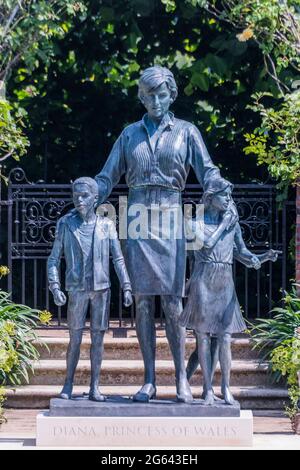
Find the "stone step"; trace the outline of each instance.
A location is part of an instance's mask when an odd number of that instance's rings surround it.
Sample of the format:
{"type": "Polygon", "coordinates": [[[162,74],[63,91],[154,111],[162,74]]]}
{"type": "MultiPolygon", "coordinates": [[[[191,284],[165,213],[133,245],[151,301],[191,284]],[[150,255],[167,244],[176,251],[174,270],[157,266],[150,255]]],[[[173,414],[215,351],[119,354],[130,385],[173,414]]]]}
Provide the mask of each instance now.
{"type": "MultiPolygon", "coordinates": [[[[104,339],[104,359],[109,360],[140,360],[142,358],[138,341],[136,337],[124,338],[114,338],[108,335],[104,339]]],[[[40,353],[40,359],[65,359],[69,339],[67,336],[61,337],[41,337],[41,341],[44,341],[45,345],[37,344],[36,345],[40,353]]],[[[258,359],[258,352],[251,349],[251,341],[247,338],[235,338],[232,342],[232,357],[239,360],[254,359],[258,359]]],[[[172,359],[168,342],[165,337],[158,337],[156,341],[156,356],[157,360],[170,360],[172,359]]],[[[90,343],[89,335],[85,335],[82,341],[81,348],[81,359],[89,359],[90,343]]],[[[195,349],[195,339],[192,337],[187,337],[186,342],[186,360],[195,349]]]]}
{"type": "MultiPolygon", "coordinates": [[[[143,361],[137,360],[125,360],[104,360],[102,364],[101,383],[104,385],[137,385],[143,383],[144,371],[143,361]]],[[[269,386],[271,382],[270,376],[267,372],[268,367],[268,363],[260,363],[255,360],[245,360],[247,361],[232,360],[231,381],[231,386],[237,386],[260,385],[269,386]]],[[[64,381],[66,370],[66,365],[65,360],[49,359],[51,360],[44,360],[34,363],[35,374],[30,377],[30,384],[35,385],[61,385],[64,381]]],[[[168,360],[156,360],[157,385],[173,385],[175,382],[174,366],[172,361],[168,360]]],[[[75,385],[85,385],[89,384],[90,376],[90,360],[80,360],[77,367],[75,381],[75,385]]],[[[198,370],[191,380],[192,385],[197,385],[200,381],[201,371],[198,370]]],[[[216,371],[216,384],[220,385],[220,368],[218,367],[216,371]]]]}
{"type": "MultiPolygon", "coordinates": [[[[234,396],[241,404],[241,408],[257,410],[283,409],[287,402],[288,395],[286,388],[262,387],[252,386],[236,387],[232,386],[231,389],[234,396]]],[[[7,399],[4,405],[8,408],[21,408],[26,409],[37,408],[35,409],[49,408],[49,403],[50,399],[58,395],[61,390],[61,385],[30,385],[26,386],[18,386],[13,389],[7,388],[6,393],[7,399]]],[[[101,388],[101,392],[106,395],[111,395],[132,396],[139,388],[135,385],[126,386],[122,385],[115,386],[103,385],[101,388]]],[[[157,393],[157,397],[166,399],[168,398],[175,399],[175,386],[158,386],[157,393]]],[[[74,394],[82,394],[88,392],[88,386],[74,386],[74,394]]],[[[200,386],[192,386],[192,392],[194,397],[199,398],[202,391],[200,386]]],[[[215,393],[220,396],[220,388],[215,386],[215,393]]]]}

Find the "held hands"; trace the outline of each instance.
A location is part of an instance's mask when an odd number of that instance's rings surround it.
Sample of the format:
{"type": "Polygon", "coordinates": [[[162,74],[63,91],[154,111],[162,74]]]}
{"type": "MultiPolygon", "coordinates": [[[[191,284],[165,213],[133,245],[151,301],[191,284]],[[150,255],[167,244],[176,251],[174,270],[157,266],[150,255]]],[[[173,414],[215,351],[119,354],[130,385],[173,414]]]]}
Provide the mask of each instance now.
{"type": "Polygon", "coordinates": [[[130,290],[125,290],[124,293],[124,306],[127,307],[131,306],[133,302],[132,293],[130,290]]]}
{"type": "Polygon", "coordinates": [[[54,302],[57,306],[61,306],[65,305],[67,299],[66,298],[65,294],[59,289],[55,289],[53,292],[54,302]]]}

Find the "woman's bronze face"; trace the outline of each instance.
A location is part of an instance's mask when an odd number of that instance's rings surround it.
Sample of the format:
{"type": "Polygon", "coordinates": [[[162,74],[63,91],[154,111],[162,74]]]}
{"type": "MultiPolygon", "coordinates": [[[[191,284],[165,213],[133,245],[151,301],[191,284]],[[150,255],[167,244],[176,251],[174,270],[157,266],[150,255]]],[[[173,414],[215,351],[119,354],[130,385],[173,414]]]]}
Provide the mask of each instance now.
{"type": "Polygon", "coordinates": [[[154,120],[161,120],[168,111],[170,106],[173,102],[170,91],[166,83],[162,83],[162,84],[153,90],[148,91],[144,89],[143,93],[142,102],[147,110],[149,117],[154,120]]]}

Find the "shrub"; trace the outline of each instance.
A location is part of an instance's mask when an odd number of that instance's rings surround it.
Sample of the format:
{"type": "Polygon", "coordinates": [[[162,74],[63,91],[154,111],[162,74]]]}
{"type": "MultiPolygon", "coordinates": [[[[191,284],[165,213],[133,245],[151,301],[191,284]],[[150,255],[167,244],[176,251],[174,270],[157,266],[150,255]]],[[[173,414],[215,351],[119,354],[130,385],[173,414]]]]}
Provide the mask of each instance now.
{"type": "Polygon", "coordinates": [[[286,293],[283,299],[284,306],[272,309],[275,314],[273,318],[261,320],[254,325],[252,323],[250,332],[254,344],[254,348],[258,348],[262,353],[263,360],[267,358],[270,360],[270,368],[275,374],[277,381],[281,376],[286,379],[290,401],[290,405],[286,409],[288,416],[292,419],[297,413],[299,408],[300,392],[298,383],[297,372],[300,371],[300,300],[296,293],[296,284],[290,293],[286,293]]]}

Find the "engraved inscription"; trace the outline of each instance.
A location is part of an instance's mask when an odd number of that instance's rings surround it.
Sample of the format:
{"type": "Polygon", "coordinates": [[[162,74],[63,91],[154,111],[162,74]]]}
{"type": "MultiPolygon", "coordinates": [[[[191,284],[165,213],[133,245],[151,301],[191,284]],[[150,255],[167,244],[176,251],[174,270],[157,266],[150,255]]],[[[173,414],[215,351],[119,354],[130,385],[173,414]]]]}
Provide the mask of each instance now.
{"type": "Polygon", "coordinates": [[[120,426],[113,425],[104,427],[104,433],[105,437],[123,437],[142,436],[151,437],[168,436],[172,437],[181,436],[191,437],[193,436],[217,438],[232,438],[237,436],[237,432],[235,428],[231,426],[221,426],[217,425],[213,426],[175,426],[168,428],[160,426],[120,426]]]}
{"type": "Polygon", "coordinates": [[[96,437],[97,433],[94,427],[90,426],[80,426],[76,425],[78,426],[55,426],[52,428],[52,432],[54,437],[80,437],[84,436],[89,437],[96,437]]]}

